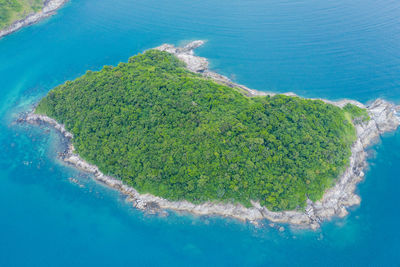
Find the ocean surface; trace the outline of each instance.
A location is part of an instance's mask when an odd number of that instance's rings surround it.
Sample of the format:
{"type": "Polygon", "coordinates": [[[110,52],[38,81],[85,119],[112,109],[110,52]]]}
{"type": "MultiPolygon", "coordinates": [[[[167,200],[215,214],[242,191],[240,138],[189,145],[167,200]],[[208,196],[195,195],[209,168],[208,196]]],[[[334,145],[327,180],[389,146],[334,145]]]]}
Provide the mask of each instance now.
{"type": "Polygon", "coordinates": [[[71,0],[58,14],[39,23],[21,30],[0,40],[0,266],[169,266],[272,266],[276,265],[305,266],[400,266],[400,201],[400,131],[388,134],[370,149],[369,167],[365,180],[358,186],[362,201],[361,205],[352,209],[348,217],[327,222],[317,231],[292,229],[285,224],[283,232],[267,226],[257,227],[229,219],[214,217],[199,217],[171,212],[167,218],[147,215],[131,207],[119,193],[92,181],[89,176],[63,164],[56,158],[64,143],[54,130],[14,123],[21,112],[26,112],[53,87],[84,74],[86,70],[98,70],[104,65],[115,65],[138,53],[166,42],[179,44],[198,39],[209,41],[196,53],[210,59],[213,69],[249,87],[266,91],[283,92],[292,91],[302,96],[333,99],[350,98],[366,103],[378,96],[400,104],[400,2],[392,0],[321,1],[317,0],[217,0],[190,1],[186,0],[71,0]],[[76,178],[79,184],[71,182],[70,178],[76,178]]]}

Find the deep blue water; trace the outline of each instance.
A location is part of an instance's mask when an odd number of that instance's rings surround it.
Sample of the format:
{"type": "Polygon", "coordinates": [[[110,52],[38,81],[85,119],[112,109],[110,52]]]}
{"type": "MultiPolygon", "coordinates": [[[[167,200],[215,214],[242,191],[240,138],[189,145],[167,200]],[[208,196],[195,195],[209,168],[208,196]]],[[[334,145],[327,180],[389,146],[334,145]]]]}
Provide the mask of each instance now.
{"type": "Polygon", "coordinates": [[[400,2],[391,0],[316,1],[204,0],[200,1],[178,0],[73,0],[53,17],[0,40],[0,266],[74,266],[199,265],[256,266],[275,265],[338,266],[400,266],[399,200],[400,180],[400,131],[387,135],[372,148],[366,180],[359,185],[359,192],[363,200],[361,206],[355,207],[347,218],[325,223],[321,230],[314,232],[287,228],[282,233],[274,228],[264,227],[258,228],[229,219],[196,217],[171,213],[167,218],[146,215],[130,207],[118,193],[94,182],[87,176],[59,162],[55,157],[62,146],[60,137],[53,131],[31,126],[20,126],[12,123],[20,112],[27,110],[54,86],[82,75],[87,69],[98,70],[104,65],[114,65],[138,53],[166,42],[177,44],[190,40],[207,39],[207,44],[198,50],[198,54],[209,58],[214,69],[250,87],[275,92],[293,91],[303,96],[334,99],[351,98],[364,102],[380,97],[400,103],[400,2]],[[69,177],[78,178],[85,188],[70,182],[69,177]]]}

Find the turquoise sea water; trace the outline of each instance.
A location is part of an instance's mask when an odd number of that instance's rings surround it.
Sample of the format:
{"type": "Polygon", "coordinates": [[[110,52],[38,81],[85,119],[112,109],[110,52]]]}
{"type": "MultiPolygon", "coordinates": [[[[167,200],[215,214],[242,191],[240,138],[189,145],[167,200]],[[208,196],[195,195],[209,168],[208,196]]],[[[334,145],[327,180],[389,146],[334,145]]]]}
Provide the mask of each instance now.
{"type": "Polygon", "coordinates": [[[285,265],[328,266],[400,266],[399,200],[400,180],[400,132],[388,134],[372,148],[366,179],[358,186],[362,201],[361,206],[353,208],[347,218],[327,222],[317,232],[285,228],[284,233],[269,227],[256,227],[229,219],[172,214],[165,218],[147,215],[130,207],[118,193],[94,182],[87,176],[59,162],[55,157],[63,146],[61,138],[53,130],[12,124],[19,113],[27,110],[54,86],[82,75],[87,69],[98,70],[104,65],[114,65],[132,55],[167,42],[177,44],[194,39],[207,39],[208,43],[197,51],[199,55],[209,58],[214,69],[248,86],[262,90],[280,92],[293,91],[303,96],[336,99],[347,97],[364,102],[380,97],[400,103],[400,2],[392,0],[319,1],[315,0],[294,1],[226,0],[211,1],[167,0],[72,0],[55,16],[0,40],[0,266],[117,266],[162,265],[194,266],[198,265],[257,266],[285,265]],[[84,187],[70,182],[70,177],[77,178],[84,187]]]}

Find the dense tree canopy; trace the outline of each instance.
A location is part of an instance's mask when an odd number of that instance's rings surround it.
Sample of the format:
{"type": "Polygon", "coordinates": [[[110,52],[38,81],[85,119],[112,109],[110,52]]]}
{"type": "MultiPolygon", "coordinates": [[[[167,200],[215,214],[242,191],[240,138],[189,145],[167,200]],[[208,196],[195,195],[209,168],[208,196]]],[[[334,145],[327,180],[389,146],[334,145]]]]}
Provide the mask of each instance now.
{"type": "Polygon", "coordinates": [[[249,98],[234,89],[216,83],[186,70],[183,63],[174,56],[165,52],[151,50],[130,58],[129,63],[121,63],[116,67],[106,66],[99,72],[88,72],[80,78],[57,87],[41,100],[35,112],[55,118],[74,134],[73,143],[78,153],[86,160],[96,165],[105,173],[118,177],[141,192],[147,192],[172,200],[188,200],[196,203],[209,200],[240,202],[248,206],[253,199],[272,210],[286,210],[304,207],[307,199],[316,200],[322,197],[323,193],[346,168],[351,153],[350,148],[356,137],[352,119],[364,112],[355,106],[344,109],[319,101],[281,95],[249,98]]]}
{"type": "Polygon", "coordinates": [[[0,30],[5,27],[9,26],[15,21],[22,19],[31,13],[39,11],[44,5],[44,0],[0,0],[0,30]]]}

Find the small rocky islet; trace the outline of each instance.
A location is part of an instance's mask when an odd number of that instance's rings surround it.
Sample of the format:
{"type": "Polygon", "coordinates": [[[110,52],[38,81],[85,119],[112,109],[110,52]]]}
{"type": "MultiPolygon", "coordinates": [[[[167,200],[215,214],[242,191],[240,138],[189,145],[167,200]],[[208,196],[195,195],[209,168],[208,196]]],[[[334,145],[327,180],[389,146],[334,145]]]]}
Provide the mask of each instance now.
{"type": "MultiPolygon", "coordinates": [[[[318,176],[318,170],[312,169],[315,180],[309,179],[304,175],[297,187],[286,185],[283,190],[298,190],[279,195],[274,194],[274,190],[254,194],[248,193],[244,198],[234,191],[243,191],[250,186],[245,182],[254,184],[256,180],[252,178],[245,179],[235,176],[239,182],[232,182],[232,177],[227,178],[230,187],[225,189],[224,194],[230,194],[228,198],[216,194],[197,199],[190,195],[185,195],[185,190],[195,190],[199,183],[192,188],[189,180],[184,181],[185,185],[179,188],[179,177],[173,188],[177,192],[175,200],[161,190],[155,191],[145,182],[141,182],[145,177],[138,181],[131,181],[121,173],[113,172],[106,165],[118,165],[118,160],[107,162],[100,162],[84,152],[84,140],[75,140],[86,135],[80,135],[81,127],[65,119],[58,122],[62,117],[63,110],[49,110],[44,104],[52,98],[54,103],[65,97],[64,95],[55,102],[54,94],[62,94],[62,88],[54,90],[40,102],[35,112],[28,114],[23,120],[30,123],[43,123],[53,126],[72,142],[66,152],[62,156],[63,160],[93,175],[95,179],[123,192],[135,207],[146,210],[170,209],[189,212],[201,215],[209,215],[213,214],[232,217],[242,220],[256,221],[266,219],[273,222],[288,223],[305,227],[318,228],[321,222],[335,216],[344,217],[347,213],[346,208],[360,203],[360,199],[354,192],[357,184],[364,176],[363,171],[366,165],[366,148],[384,132],[395,130],[400,123],[396,114],[399,107],[380,99],[367,106],[353,100],[345,100],[336,102],[325,100],[306,100],[289,93],[280,95],[257,91],[235,83],[223,76],[209,70],[207,59],[195,56],[193,50],[202,45],[204,41],[195,41],[181,48],[166,44],[149,51],[161,51],[155,53],[167,53],[179,60],[171,62],[178,66],[172,66],[170,62],[155,66],[166,70],[164,79],[171,78],[167,75],[170,69],[183,68],[196,75],[188,77],[185,83],[201,80],[199,84],[211,84],[215,90],[222,90],[222,94],[229,92],[234,97],[243,97],[244,101],[255,101],[259,98],[276,99],[269,104],[276,105],[281,101],[293,101],[294,105],[305,105],[318,103],[321,111],[335,112],[314,120],[330,120],[335,116],[343,116],[342,123],[335,125],[342,131],[336,132],[333,126],[322,138],[330,138],[343,147],[335,151],[327,149],[321,150],[324,154],[343,152],[342,156],[333,164],[327,167],[336,177],[318,176]],[[314,185],[319,189],[306,190],[309,184],[314,185]],[[272,206],[273,201],[280,203],[276,206],[272,206]],[[78,144],[77,150],[72,143],[78,144]]],[[[113,74],[121,77],[120,81],[128,84],[132,82],[117,71],[113,74]]],[[[200,180],[205,176],[200,169],[197,174],[193,175],[192,179],[200,180]]],[[[258,147],[265,146],[264,141],[251,137],[258,147]]],[[[191,108],[203,107],[201,102],[192,100],[191,108]]],[[[148,58],[133,57],[127,65],[135,61],[151,60],[148,58]]],[[[279,184],[279,176],[270,176],[269,180],[279,184]]],[[[147,79],[143,79],[143,87],[136,87],[146,91],[147,79]]],[[[152,178],[156,184],[162,175],[158,174],[152,178]]],[[[139,70],[145,72],[155,71],[152,67],[139,70]]],[[[296,181],[297,176],[280,182],[296,181]]],[[[240,131],[246,132],[246,125],[242,123],[240,131]]],[[[185,72],[180,71],[178,77],[189,75],[185,72]]],[[[158,130],[155,124],[148,134],[153,134],[152,129],[158,130]]],[[[101,71],[109,71],[113,67],[106,67],[101,71]]],[[[108,85],[98,83],[98,89],[108,85]]],[[[207,175],[206,183],[214,178],[207,175]]],[[[291,124],[296,126],[301,122],[295,121],[291,124]]],[[[67,82],[64,87],[70,86],[73,82],[67,82]]],[[[137,118],[131,118],[131,123],[135,123],[137,118]]],[[[88,116],[102,116],[94,113],[88,116]]],[[[234,174],[241,175],[240,169],[234,174]]],[[[96,131],[103,128],[100,127],[91,131],[96,131]]],[[[293,140],[286,140],[289,145],[293,140]]],[[[111,97],[109,101],[117,101],[111,97]]],[[[193,95],[197,89],[193,88],[193,95]]],[[[311,138],[310,145],[314,145],[311,138]]],[[[170,163],[171,167],[177,167],[170,163]]]]}

